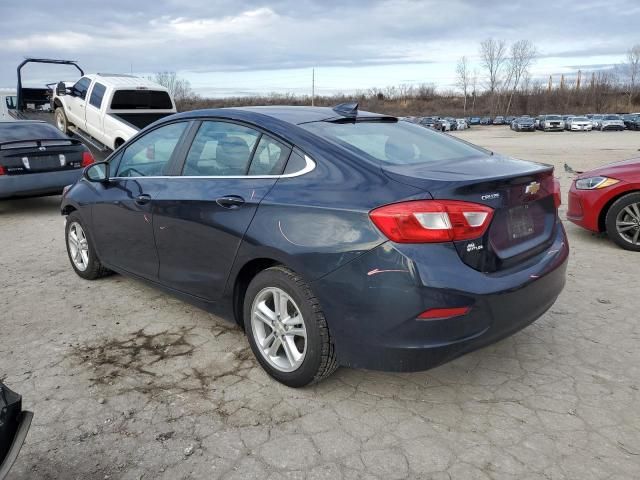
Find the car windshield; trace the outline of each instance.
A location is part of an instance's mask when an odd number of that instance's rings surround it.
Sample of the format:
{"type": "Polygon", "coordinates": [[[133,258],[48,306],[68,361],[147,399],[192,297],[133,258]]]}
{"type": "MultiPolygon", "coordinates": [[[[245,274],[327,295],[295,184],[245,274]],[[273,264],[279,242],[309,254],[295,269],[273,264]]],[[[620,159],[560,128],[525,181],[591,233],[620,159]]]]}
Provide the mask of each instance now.
{"type": "Polygon", "coordinates": [[[486,151],[448,136],[406,123],[394,121],[352,121],[348,122],[314,122],[300,125],[304,128],[323,138],[338,144],[358,154],[363,154],[385,164],[395,165],[416,164],[467,158],[482,155],[489,155],[486,151]]]}
{"type": "Polygon", "coordinates": [[[608,115],[604,117],[604,120],[620,120],[620,117],[617,115],[608,115]]]}
{"type": "Polygon", "coordinates": [[[587,121],[589,120],[585,117],[574,117],[570,120],[575,121],[580,121],[582,122],[587,121]]]}
{"type": "Polygon", "coordinates": [[[546,118],[546,120],[563,120],[561,119],[563,118],[558,115],[548,115],[544,118],[546,118]]]}

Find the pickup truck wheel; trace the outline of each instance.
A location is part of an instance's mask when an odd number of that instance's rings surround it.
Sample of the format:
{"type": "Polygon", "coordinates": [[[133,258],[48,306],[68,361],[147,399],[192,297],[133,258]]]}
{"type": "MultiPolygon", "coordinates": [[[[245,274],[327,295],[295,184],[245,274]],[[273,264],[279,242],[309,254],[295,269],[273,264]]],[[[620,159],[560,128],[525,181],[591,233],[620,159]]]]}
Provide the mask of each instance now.
{"type": "Polygon", "coordinates": [[[65,113],[63,108],[59,107],[55,109],[55,120],[57,128],[64,134],[69,134],[68,126],[69,124],[65,113]]]}

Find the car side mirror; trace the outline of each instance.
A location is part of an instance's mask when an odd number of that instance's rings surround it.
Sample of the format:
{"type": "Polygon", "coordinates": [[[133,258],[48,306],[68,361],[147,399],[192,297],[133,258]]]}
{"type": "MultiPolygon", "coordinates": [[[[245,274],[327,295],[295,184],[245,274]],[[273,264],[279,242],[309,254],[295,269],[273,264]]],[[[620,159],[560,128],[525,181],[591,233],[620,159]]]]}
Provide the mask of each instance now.
{"type": "Polygon", "coordinates": [[[60,81],[56,86],[56,95],[58,96],[62,96],[67,94],[67,88],[64,82],[60,81]]]}
{"type": "Polygon", "coordinates": [[[83,176],[87,181],[92,182],[96,182],[105,183],[109,181],[109,163],[105,161],[106,162],[97,162],[90,165],[85,168],[83,172],[83,176]]]}

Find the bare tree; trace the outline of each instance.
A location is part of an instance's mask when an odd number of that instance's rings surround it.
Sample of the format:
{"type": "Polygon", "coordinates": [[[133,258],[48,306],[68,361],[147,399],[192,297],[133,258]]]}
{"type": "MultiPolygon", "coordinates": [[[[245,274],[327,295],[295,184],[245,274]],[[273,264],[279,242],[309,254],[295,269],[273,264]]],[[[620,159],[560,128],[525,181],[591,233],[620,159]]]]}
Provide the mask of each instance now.
{"type": "Polygon", "coordinates": [[[506,109],[507,116],[510,110],[513,98],[522,80],[528,75],[530,67],[533,63],[537,54],[537,50],[534,44],[528,40],[519,40],[512,45],[510,51],[510,55],[508,59],[508,72],[509,82],[511,86],[509,98],[506,109]]]}
{"type": "Polygon", "coordinates": [[[626,60],[622,65],[625,78],[624,86],[627,96],[628,109],[631,109],[633,99],[638,90],[640,81],[640,44],[636,44],[627,51],[626,60]]]}
{"type": "Polygon", "coordinates": [[[191,88],[189,80],[179,78],[176,72],[165,71],[156,73],[153,77],[149,77],[149,79],[163,86],[169,90],[169,92],[177,103],[188,101],[195,99],[197,96],[191,88]]]}
{"type": "Polygon", "coordinates": [[[506,59],[506,53],[507,51],[505,42],[502,40],[496,40],[492,38],[489,38],[481,42],[480,47],[480,51],[483,67],[487,70],[488,76],[488,83],[489,91],[492,95],[496,91],[500,83],[502,70],[506,59]]]}
{"type": "Polygon", "coordinates": [[[471,78],[472,100],[472,114],[476,113],[475,112],[475,108],[477,93],[477,87],[478,73],[477,69],[474,69],[473,74],[471,78]]]}
{"type": "Polygon", "coordinates": [[[506,58],[507,49],[504,40],[496,40],[491,37],[481,42],[480,47],[480,53],[483,66],[487,72],[488,76],[488,87],[492,102],[492,111],[495,104],[495,95],[501,82],[501,77],[506,58]]]}
{"type": "Polygon", "coordinates": [[[471,81],[468,61],[466,56],[462,56],[458,61],[456,68],[456,83],[458,87],[462,90],[464,96],[464,100],[463,113],[466,117],[467,100],[469,87],[470,87],[470,81],[471,81]]]}

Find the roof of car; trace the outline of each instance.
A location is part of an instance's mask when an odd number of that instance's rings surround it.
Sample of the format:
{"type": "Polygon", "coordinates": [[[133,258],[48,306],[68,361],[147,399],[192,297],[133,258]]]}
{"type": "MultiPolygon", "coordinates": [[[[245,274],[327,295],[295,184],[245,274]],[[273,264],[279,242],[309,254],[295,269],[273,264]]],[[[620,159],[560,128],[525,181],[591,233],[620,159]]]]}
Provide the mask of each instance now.
{"type": "MultiPolygon", "coordinates": [[[[182,113],[180,116],[184,118],[195,117],[217,116],[224,117],[233,117],[239,114],[245,118],[253,113],[270,117],[289,123],[298,125],[300,124],[331,119],[338,119],[344,116],[329,107],[291,106],[258,106],[254,107],[227,108],[195,110],[182,113]]],[[[356,119],[369,118],[395,118],[385,115],[359,110],[356,119]]]]}
{"type": "Polygon", "coordinates": [[[84,76],[86,77],[95,80],[106,86],[116,88],[137,88],[142,87],[147,89],[160,90],[167,90],[164,86],[145,78],[122,74],[96,73],[98,74],[89,74],[84,76]]]}

